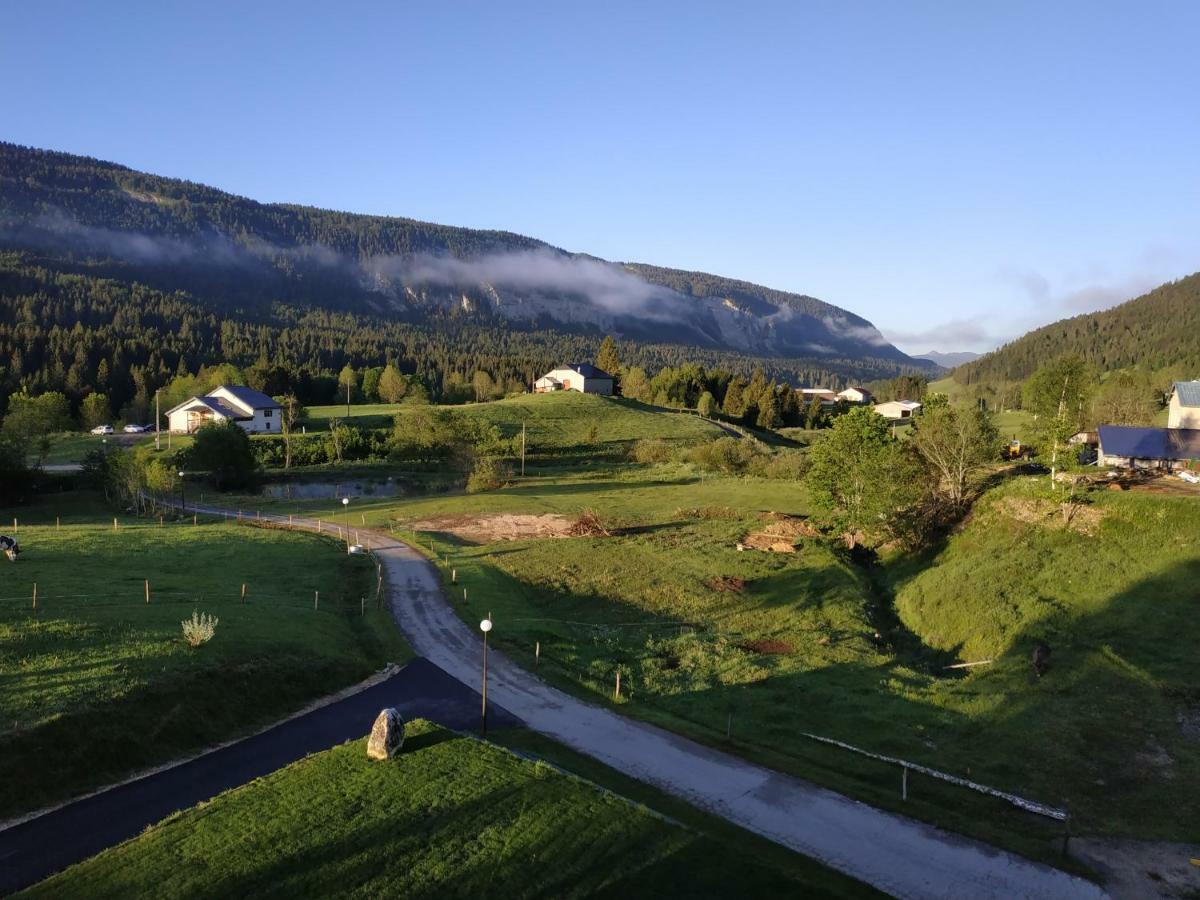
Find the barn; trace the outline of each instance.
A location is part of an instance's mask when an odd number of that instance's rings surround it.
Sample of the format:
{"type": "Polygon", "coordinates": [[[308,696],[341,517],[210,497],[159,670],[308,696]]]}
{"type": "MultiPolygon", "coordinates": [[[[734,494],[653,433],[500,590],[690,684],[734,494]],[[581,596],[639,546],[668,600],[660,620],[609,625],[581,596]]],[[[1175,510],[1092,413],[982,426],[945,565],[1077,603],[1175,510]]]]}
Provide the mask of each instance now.
{"type": "Polygon", "coordinates": [[[592,365],[586,364],[574,364],[570,363],[550,371],[537,380],[534,387],[535,393],[547,393],[562,390],[572,390],[584,393],[604,395],[612,395],[614,391],[614,380],[612,375],[592,365]]]}
{"type": "Polygon", "coordinates": [[[1175,470],[1182,469],[1200,469],[1200,429],[1170,428],[1152,428],[1106,425],[1099,428],[1099,450],[1097,463],[1101,466],[1122,468],[1175,470]]]}

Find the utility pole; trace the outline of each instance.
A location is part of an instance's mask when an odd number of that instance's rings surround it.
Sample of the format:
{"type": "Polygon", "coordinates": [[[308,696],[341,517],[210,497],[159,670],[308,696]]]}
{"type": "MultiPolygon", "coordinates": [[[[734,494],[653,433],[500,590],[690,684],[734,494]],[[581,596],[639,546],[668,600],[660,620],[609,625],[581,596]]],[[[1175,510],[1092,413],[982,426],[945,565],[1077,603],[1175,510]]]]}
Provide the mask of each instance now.
{"type": "Polygon", "coordinates": [[[350,416],[350,410],[351,388],[349,381],[347,381],[346,388],[346,415],[348,419],[350,416]]]}
{"type": "Polygon", "coordinates": [[[521,461],[521,476],[525,477],[525,466],[526,444],[526,424],[523,420],[522,427],[521,461]]]}
{"type": "Polygon", "coordinates": [[[161,450],[160,423],[161,419],[160,414],[160,389],[156,389],[155,396],[156,413],[155,428],[155,446],[156,452],[161,450]]]}

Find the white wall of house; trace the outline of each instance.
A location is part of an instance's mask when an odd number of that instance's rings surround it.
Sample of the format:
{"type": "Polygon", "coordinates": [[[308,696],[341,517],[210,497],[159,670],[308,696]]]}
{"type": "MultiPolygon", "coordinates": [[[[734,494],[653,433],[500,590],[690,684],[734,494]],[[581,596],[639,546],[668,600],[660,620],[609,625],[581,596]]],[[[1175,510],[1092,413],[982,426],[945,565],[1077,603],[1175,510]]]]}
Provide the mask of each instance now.
{"type": "Polygon", "coordinates": [[[609,378],[587,378],[571,369],[562,368],[551,371],[535,382],[535,390],[541,391],[559,389],[576,391],[593,394],[609,395],[613,394],[613,380],[609,378]],[[549,380],[560,382],[560,388],[555,388],[549,384],[549,380]],[[542,387],[544,382],[548,383],[546,387],[542,387]]]}
{"type": "Polygon", "coordinates": [[[874,405],[875,412],[888,419],[905,419],[910,418],[921,409],[921,404],[913,401],[888,401],[874,405]]]}
{"type": "Polygon", "coordinates": [[[233,392],[227,390],[225,386],[220,386],[212,391],[210,396],[219,397],[236,409],[251,417],[247,420],[238,421],[239,425],[245,430],[251,433],[282,433],[281,410],[272,408],[254,408],[238,398],[233,392]]]}
{"type": "Polygon", "coordinates": [[[857,388],[847,388],[836,395],[841,399],[853,403],[865,403],[870,401],[871,395],[857,388]]]}
{"type": "Polygon", "coordinates": [[[1177,428],[1200,429],[1200,407],[1186,407],[1181,404],[1177,392],[1172,392],[1168,408],[1168,428],[1177,428]]]}
{"type": "Polygon", "coordinates": [[[176,408],[168,414],[168,430],[173,433],[180,434],[187,434],[193,432],[202,425],[211,422],[223,423],[227,418],[213,410],[205,404],[197,400],[176,408]]]}

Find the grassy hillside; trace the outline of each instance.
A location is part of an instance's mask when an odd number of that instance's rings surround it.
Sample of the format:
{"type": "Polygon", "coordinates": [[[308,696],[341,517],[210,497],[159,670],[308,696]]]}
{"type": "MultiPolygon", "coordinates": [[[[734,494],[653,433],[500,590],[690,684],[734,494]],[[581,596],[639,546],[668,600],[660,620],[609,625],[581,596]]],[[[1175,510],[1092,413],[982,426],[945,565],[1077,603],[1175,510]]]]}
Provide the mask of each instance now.
{"type": "Polygon", "coordinates": [[[0,567],[0,672],[0,818],[44,805],[272,721],[316,698],[357,681],[407,653],[386,611],[370,608],[362,616],[360,600],[373,588],[373,564],[362,556],[347,556],[335,543],[316,537],[239,525],[140,520],[121,515],[114,531],[112,511],[95,500],[68,493],[48,497],[35,506],[4,511],[7,534],[12,514],[19,515],[20,561],[0,567]],[[182,639],[180,622],[197,610],[218,616],[219,624],[211,642],[192,649],[182,639]],[[240,603],[241,584],[247,584],[247,603],[240,603]],[[313,611],[314,591],[320,591],[320,609],[313,611]],[[150,604],[145,603],[145,580],[150,582],[150,604]]]}
{"type": "MultiPolygon", "coordinates": [[[[505,437],[518,437],[525,423],[528,452],[533,454],[592,446],[610,449],[643,438],[659,438],[670,441],[692,441],[726,434],[719,427],[694,415],[670,412],[622,398],[607,398],[575,392],[560,392],[551,394],[531,394],[493,402],[443,407],[455,414],[497,426],[505,437]]],[[[410,415],[413,411],[413,406],[402,404],[381,404],[351,405],[348,419],[345,405],[318,406],[308,409],[308,420],[314,427],[324,428],[332,417],[350,423],[370,427],[391,427],[395,415],[410,415]]]]}
{"type": "Polygon", "coordinates": [[[202,898],[351,896],[358,897],[622,897],[840,896],[874,896],[869,889],[799,858],[755,852],[749,838],[719,840],[672,822],[548,766],[417,721],[408,724],[405,750],[391,762],[368,762],[361,740],[313,756],[166,821],[128,842],[61,873],[19,896],[32,898],[141,896],[202,898]]]}
{"type": "Polygon", "coordinates": [[[1193,377],[1200,368],[1200,272],[1159,287],[1142,296],[1108,310],[1064,319],[1033,331],[991,353],[955,369],[952,378],[963,385],[987,384],[996,385],[1023,381],[1046,361],[1062,354],[1075,353],[1090,361],[1102,372],[1131,367],[1154,371],[1169,370],[1178,372],[1181,377],[1193,377]]]}

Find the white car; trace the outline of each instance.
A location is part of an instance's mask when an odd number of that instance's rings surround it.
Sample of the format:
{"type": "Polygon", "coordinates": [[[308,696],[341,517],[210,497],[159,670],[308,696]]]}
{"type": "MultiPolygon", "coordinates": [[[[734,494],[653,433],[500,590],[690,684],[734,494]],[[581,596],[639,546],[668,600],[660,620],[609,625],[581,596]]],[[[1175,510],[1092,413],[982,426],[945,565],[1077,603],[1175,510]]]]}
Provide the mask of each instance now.
{"type": "Polygon", "coordinates": [[[91,434],[96,435],[104,435],[113,434],[115,429],[110,425],[99,425],[91,429],[91,434]]]}
{"type": "Polygon", "coordinates": [[[130,434],[142,433],[149,430],[150,426],[130,423],[124,426],[123,431],[130,434]]]}

